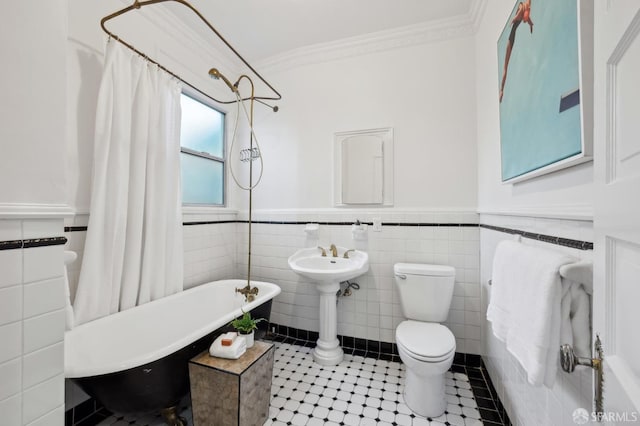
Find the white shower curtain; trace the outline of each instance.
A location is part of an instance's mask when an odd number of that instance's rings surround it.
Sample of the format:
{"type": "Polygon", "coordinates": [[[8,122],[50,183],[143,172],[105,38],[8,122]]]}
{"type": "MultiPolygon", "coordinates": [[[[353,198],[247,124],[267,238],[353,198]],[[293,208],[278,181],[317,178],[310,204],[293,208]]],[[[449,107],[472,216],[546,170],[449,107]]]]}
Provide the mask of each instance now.
{"type": "Polygon", "coordinates": [[[180,84],[168,74],[114,41],[107,42],[104,70],[98,100],[94,153],[94,163],[90,215],[81,272],[74,307],[76,325],[148,302],[181,291],[183,287],[183,261],[181,211],[180,159],[180,84]]]}

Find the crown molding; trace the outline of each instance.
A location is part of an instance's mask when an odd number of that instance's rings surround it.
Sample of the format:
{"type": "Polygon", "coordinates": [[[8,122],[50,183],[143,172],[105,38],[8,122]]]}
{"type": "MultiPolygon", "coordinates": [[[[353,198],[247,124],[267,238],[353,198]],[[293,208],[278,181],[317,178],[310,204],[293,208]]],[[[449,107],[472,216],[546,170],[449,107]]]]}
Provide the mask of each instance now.
{"type": "Polygon", "coordinates": [[[301,66],[332,61],[395,49],[398,49],[474,35],[483,13],[485,0],[473,1],[469,14],[446,19],[426,22],[339,40],[326,43],[322,43],[295,49],[257,62],[259,68],[273,72],[281,71],[301,66]]]}
{"type": "Polygon", "coordinates": [[[487,2],[487,0],[474,0],[471,4],[470,10],[468,15],[473,27],[474,35],[478,30],[485,13],[487,2]]]}
{"type": "MultiPolygon", "coordinates": [[[[327,62],[357,56],[463,37],[471,36],[475,34],[483,17],[486,6],[487,0],[472,0],[469,10],[467,14],[445,19],[426,22],[398,28],[298,48],[255,62],[255,68],[272,72],[280,71],[306,65],[327,62]]],[[[214,59],[219,63],[221,59],[224,65],[233,70],[239,70],[244,68],[240,65],[234,66],[234,58],[227,52],[211,48],[211,40],[204,37],[201,31],[194,30],[184,23],[177,15],[167,8],[161,7],[148,12],[148,18],[158,24],[162,21],[160,27],[175,28],[181,35],[194,42],[198,49],[207,52],[209,58],[214,59]]],[[[185,47],[195,50],[188,43],[185,47]]]]}
{"type": "MultiPolygon", "coordinates": [[[[218,41],[214,34],[209,37],[205,37],[201,31],[192,28],[173,12],[165,5],[158,5],[160,6],[146,8],[144,14],[149,21],[157,27],[161,29],[171,28],[177,33],[184,43],[182,47],[198,54],[198,56],[206,55],[206,59],[216,63],[234,71],[239,71],[239,66],[234,62],[235,56],[226,50],[221,50],[216,47],[212,46],[212,41],[218,41]]],[[[197,20],[198,24],[206,28],[204,23],[199,20],[197,20]]],[[[194,15],[194,20],[198,19],[194,15]]]]}

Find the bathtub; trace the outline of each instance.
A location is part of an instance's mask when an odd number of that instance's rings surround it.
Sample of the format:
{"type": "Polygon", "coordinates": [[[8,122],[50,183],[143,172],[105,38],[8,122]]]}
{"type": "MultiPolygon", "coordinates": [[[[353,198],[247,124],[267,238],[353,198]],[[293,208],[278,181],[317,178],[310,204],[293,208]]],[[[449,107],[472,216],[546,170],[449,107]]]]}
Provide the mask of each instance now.
{"type": "MultiPolygon", "coordinates": [[[[282,291],[276,284],[252,281],[251,285],[259,288],[259,292],[254,302],[246,303],[243,296],[236,293],[235,288],[246,286],[246,280],[223,280],[204,284],[152,302],[80,325],[65,333],[65,376],[72,380],[111,411],[121,413],[141,412],[162,410],[174,405],[189,392],[188,360],[209,347],[215,337],[229,328],[228,323],[246,311],[251,311],[254,318],[269,318],[272,299],[282,291]]],[[[267,322],[261,322],[262,327],[266,328],[267,322]]]]}

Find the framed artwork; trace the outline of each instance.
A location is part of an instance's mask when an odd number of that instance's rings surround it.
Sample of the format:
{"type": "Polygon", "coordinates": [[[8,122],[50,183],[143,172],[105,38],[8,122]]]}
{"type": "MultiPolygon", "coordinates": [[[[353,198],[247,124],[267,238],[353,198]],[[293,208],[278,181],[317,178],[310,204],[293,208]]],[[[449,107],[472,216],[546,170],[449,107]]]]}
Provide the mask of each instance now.
{"type": "Polygon", "coordinates": [[[526,0],[516,2],[497,43],[498,63],[502,182],[513,183],[588,161],[592,160],[592,132],[583,124],[592,122],[592,99],[591,86],[584,81],[593,82],[589,65],[592,61],[593,29],[593,10],[582,0],[526,0]],[[581,24],[586,29],[581,35],[580,28],[581,24]]]}

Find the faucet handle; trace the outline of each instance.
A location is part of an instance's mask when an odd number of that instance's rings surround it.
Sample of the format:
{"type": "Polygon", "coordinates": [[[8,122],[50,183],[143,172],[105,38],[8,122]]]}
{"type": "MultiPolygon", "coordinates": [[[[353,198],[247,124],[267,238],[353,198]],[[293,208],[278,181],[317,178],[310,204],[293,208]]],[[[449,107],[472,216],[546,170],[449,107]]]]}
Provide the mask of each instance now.
{"type": "Polygon", "coordinates": [[[350,252],[354,252],[357,250],[353,249],[348,249],[350,250],[345,251],[343,257],[344,258],[348,259],[349,258],[348,253],[350,252]]]}
{"type": "Polygon", "coordinates": [[[317,248],[321,250],[321,255],[322,257],[326,257],[327,256],[326,251],[323,247],[318,246],[317,248]]]}

